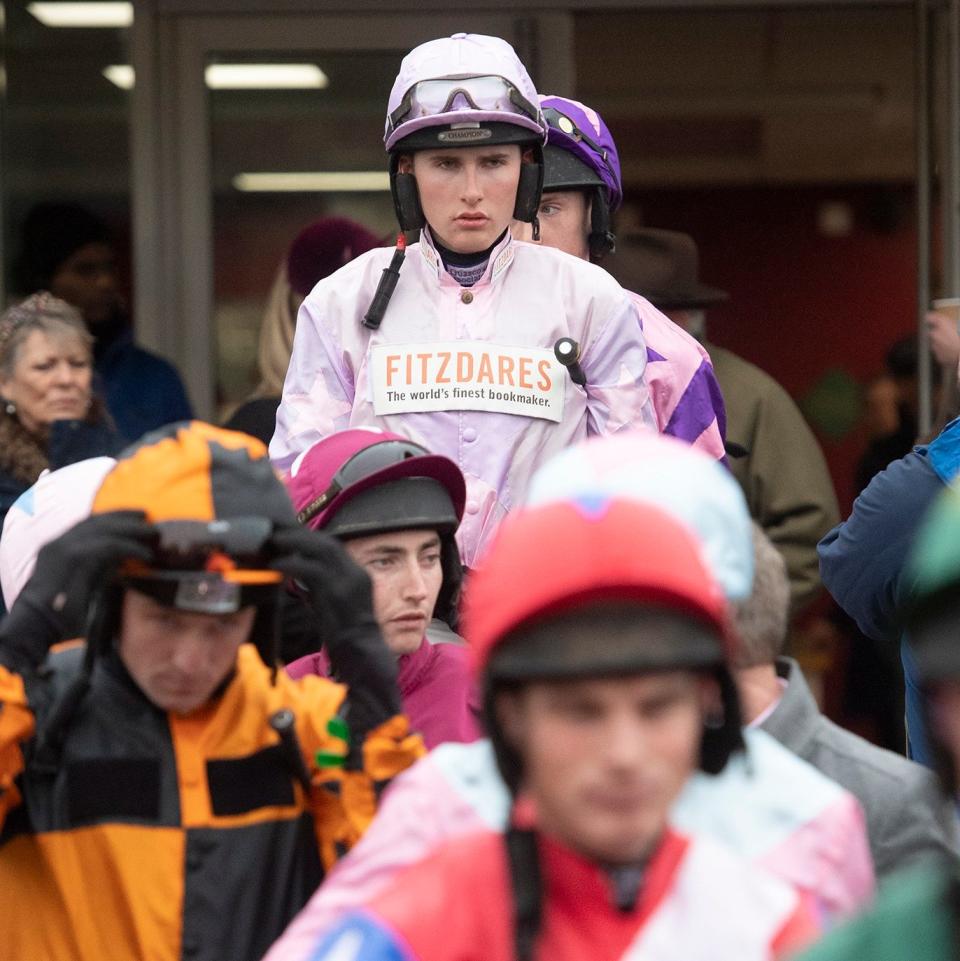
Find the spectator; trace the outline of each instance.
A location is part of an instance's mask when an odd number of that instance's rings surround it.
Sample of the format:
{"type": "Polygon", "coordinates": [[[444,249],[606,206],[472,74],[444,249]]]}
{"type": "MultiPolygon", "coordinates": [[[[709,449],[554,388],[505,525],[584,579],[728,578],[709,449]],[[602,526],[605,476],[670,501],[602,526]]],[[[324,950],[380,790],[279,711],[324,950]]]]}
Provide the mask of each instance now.
{"type": "Polygon", "coordinates": [[[909,594],[909,580],[905,573],[906,556],[922,519],[938,495],[960,474],[960,417],[948,424],[930,444],[918,446],[875,476],[854,503],[850,516],[824,536],[818,547],[822,582],[841,608],[855,621],[861,632],[878,644],[881,656],[892,662],[902,661],[905,690],[908,751],[910,758],[931,767],[934,759],[926,740],[923,699],[899,612],[909,594]]]}
{"type": "Polygon", "coordinates": [[[26,293],[45,289],[79,309],[94,340],[95,371],[108,409],[122,437],[131,443],[146,432],[171,422],[189,419],[193,415],[181,380],[172,364],[134,344],[131,324],[119,291],[115,247],[105,224],[87,210],[74,204],[44,203],[31,208],[24,222],[18,268],[18,286],[26,293]]]}
{"type": "Polygon", "coordinates": [[[378,239],[359,224],[344,218],[323,218],[307,226],[297,235],[277,273],[269,295],[260,330],[258,361],[261,380],[252,398],[238,408],[226,423],[227,428],[248,433],[268,444],[276,428],[276,415],[292,351],[298,310],[304,299],[318,282],[363,253],[380,246],[378,239]]]}
{"type": "Polygon", "coordinates": [[[520,502],[533,471],[553,453],[587,436],[656,426],[645,377],[646,348],[631,301],[601,268],[549,249],[512,241],[510,223],[535,219],[542,178],[542,149],[547,130],[533,82],[511,46],[497,37],[459,34],[420,45],[405,57],[390,95],[385,138],[395,205],[402,231],[420,231],[420,241],[406,249],[403,238],[394,252],[371,251],[319,283],[302,306],[270,455],[279,469],[287,471],[297,455],[323,437],[345,427],[377,426],[408,437],[427,449],[451,457],[464,472],[468,500],[458,536],[465,564],[472,567],[510,509],[520,502]],[[574,344],[582,345],[577,371],[565,370],[554,349],[574,344]]]}
{"type": "Polygon", "coordinates": [[[395,669],[372,616],[369,581],[330,537],[298,527],[288,498],[259,441],[194,422],[165,429],[128,450],[98,488],[91,516],[40,550],[35,571],[0,626],[0,827],[0,942],[7,957],[72,961],[149,957],[158,961],[195,957],[256,961],[303,902],[341,851],[353,843],[374,814],[378,787],[424,751],[419,737],[408,736],[395,687],[395,669]],[[295,577],[324,623],[331,664],[348,687],[314,677],[296,683],[277,670],[276,611],[284,575],[295,577]],[[85,644],[50,651],[51,645],[77,635],[89,623],[85,644]]]}
{"type": "Polygon", "coordinates": [[[735,622],[741,642],[735,673],[746,721],[766,732],[855,795],[865,810],[875,870],[880,878],[930,855],[955,856],[957,845],[953,814],[942,802],[932,774],[918,764],[876,746],[834,724],[821,714],[796,661],[781,655],[786,638],[788,622],[789,586],[783,559],[759,527],[754,526],[755,576],[753,594],[735,607],[735,622]]]}
{"type": "MultiPolygon", "coordinates": [[[[957,642],[960,622],[960,497],[955,486],[940,495],[921,526],[904,579],[914,586],[906,596],[904,613],[917,680],[926,696],[930,741],[946,801],[956,805],[960,799],[960,652],[957,642]]],[[[837,931],[803,957],[805,961],[951,961],[960,955],[960,885],[955,858],[908,871],[889,884],[868,915],[837,931]]]]}
{"type": "Polygon", "coordinates": [[[695,243],[689,235],[667,230],[641,229],[620,238],[619,250],[608,268],[621,283],[646,297],[667,316],[701,341],[711,357],[726,405],[726,435],[731,469],[744,491],[751,514],[786,559],[791,588],[791,607],[795,613],[813,599],[820,587],[816,550],[817,541],[840,519],[834,488],[819,445],[792,399],[772,378],[757,367],[706,339],[705,309],[728,299],[726,293],[701,283],[698,276],[698,255],[695,243]]]}
{"type": "Polygon", "coordinates": [[[92,388],[91,339],[77,310],[44,292],[33,296],[0,315],[0,461],[0,522],[14,501],[35,482],[45,469],[61,467],[85,458],[116,453],[120,443],[102,403],[92,388]]]}
{"type": "MultiPolygon", "coordinates": [[[[453,620],[463,572],[454,536],[463,513],[465,486],[461,472],[450,459],[432,454],[398,435],[369,430],[347,430],[321,440],[295,461],[287,484],[300,521],[312,529],[325,531],[341,541],[354,561],[368,572],[372,581],[374,610],[389,651],[399,660],[398,682],[405,714],[430,748],[446,741],[472,741],[478,736],[475,702],[465,648],[461,644],[429,641],[426,632],[432,618],[453,620]]],[[[330,675],[329,659],[323,650],[288,665],[288,673],[295,679],[309,674],[330,675]]]]}
{"type": "Polygon", "coordinates": [[[735,691],[725,665],[728,635],[723,598],[689,529],[654,507],[597,497],[589,502],[555,502],[510,516],[472,580],[464,619],[485,692],[484,709],[498,766],[515,802],[510,828],[456,839],[404,873],[363,911],[345,915],[315,949],[314,961],[344,957],[347,951],[370,961],[389,958],[527,961],[533,957],[615,959],[630,955],[741,960],[778,958],[809,940],[816,931],[807,907],[794,890],[707,839],[669,828],[669,810],[697,766],[716,774],[742,747],[735,691]]]}
{"type": "MultiPolygon", "coordinates": [[[[917,405],[918,381],[917,334],[911,334],[895,342],[887,352],[885,359],[885,374],[871,384],[868,393],[868,420],[872,435],[869,445],[856,466],[855,485],[857,495],[864,490],[874,476],[894,461],[906,455],[915,444],[918,434],[917,405]]],[[[940,365],[933,367],[934,386],[940,389],[940,365]]],[[[952,374],[957,370],[954,362],[952,374]]]]}
{"type": "MultiPolygon", "coordinates": [[[[576,101],[560,97],[540,97],[549,131],[544,154],[544,188],[537,214],[542,243],[583,259],[599,263],[615,249],[616,238],[611,230],[611,220],[622,199],[622,181],[617,147],[609,130],[598,112],[576,101]]],[[[724,446],[725,414],[723,400],[707,351],[695,339],[637,294],[631,294],[648,347],[646,376],[660,431],[695,444],[721,460],[725,455],[724,446]]],[[[515,226],[517,239],[532,240],[532,229],[523,223],[515,226]]]]}

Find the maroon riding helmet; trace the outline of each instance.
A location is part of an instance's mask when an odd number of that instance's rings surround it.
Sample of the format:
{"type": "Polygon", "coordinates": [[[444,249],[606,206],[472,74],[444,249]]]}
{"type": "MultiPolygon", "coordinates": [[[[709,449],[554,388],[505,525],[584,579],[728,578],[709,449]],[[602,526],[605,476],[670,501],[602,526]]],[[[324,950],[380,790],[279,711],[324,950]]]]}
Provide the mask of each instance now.
{"type": "Polygon", "coordinates": [[[356,428],[338,432],[319,441],[295,460],[286,483],[300,522],[314,530],[323,530],[341,540],[400,530],[433,529],[440,535],[443,582],[433,615],[450,622],[456,606],[462,579],[462,561],[454,538],[465,508],[466,491],[464,477],[455,463],[447,457],[430,453],[426,448],[402,436],[373,428],[356,428]]]}

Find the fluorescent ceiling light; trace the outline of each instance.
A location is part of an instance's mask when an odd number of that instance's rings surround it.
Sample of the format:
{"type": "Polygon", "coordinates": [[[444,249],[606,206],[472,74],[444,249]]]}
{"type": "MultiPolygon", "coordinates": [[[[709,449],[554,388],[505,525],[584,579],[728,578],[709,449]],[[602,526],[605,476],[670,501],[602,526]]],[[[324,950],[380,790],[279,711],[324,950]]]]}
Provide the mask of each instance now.
{"type": "MultiPolygon", "coordinates": [[[[327,76],[319,67],[311,63],[220,63],[207,67],[206,74],[207,86],[214,90],[285,90],[311,88],[322,89],[329,83],[327,76]]],[[[114,63],[101,71],[106,78],[122,90],[132,90],[135,80],[134,69],[127,63],[114,63]]]]}
{"type": "Polygon", "coordinates": [[[345,192],[385,191],[390,189],[389,174],[385,171],[343,171],[339,172],[241,173],[236,175],[232,182],[235,189],[245,192],[345,192]]]}
{"type": "MultiPolygon", "coordinates": [[[[311,64],[219,64],[206,67],[205,75],[206,85],[212,89],[322,89],[328,85],[328,78],[318,66],[311,64]]],[[[103,76],[122,89],[131,90],[135,82],[134,68],[130,65],[109,65],[102,72],[103,76]]]]}
{"type": "Polygon", "coordinates": [[[112,2],[32,2],[27,5],[28,12],[47,27],[82,28],[131,27],[134,17],[133,2],[117,2],[112,2]]]}
{"type": "Polygon", "coordinates": [[[322,89],[327,87],[329,81],[324,72],[315,64],[303,63],[265,63],[231,64],[222,63],[207,66],[205,73],[206,85],[212,89],[322,89]]]}
{"type": "Polygon", "coordinates": [[[105,67],[101,73],[104,77],[121,89],[126,90],[132,90],[135,83],[135,73],[134,68],[130,65],[122,65],[118,64],[105,67]]]}

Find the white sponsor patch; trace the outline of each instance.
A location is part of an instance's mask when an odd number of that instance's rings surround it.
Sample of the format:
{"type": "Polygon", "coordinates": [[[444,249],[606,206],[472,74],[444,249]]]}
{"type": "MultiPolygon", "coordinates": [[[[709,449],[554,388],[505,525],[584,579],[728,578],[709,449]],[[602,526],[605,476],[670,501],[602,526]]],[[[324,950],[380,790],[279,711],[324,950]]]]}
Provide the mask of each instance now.
{"type": "Polygon", "coordinates": [[[562,421],[566,373],[550,348],[503,346],[483,342],[455,341],[442,343],[374,345],[370,353],[370,381],[372,385],[374,412],[379,416],[402,413],[453,410],[485,410],[534,417],[558,422],[562,421]]]}

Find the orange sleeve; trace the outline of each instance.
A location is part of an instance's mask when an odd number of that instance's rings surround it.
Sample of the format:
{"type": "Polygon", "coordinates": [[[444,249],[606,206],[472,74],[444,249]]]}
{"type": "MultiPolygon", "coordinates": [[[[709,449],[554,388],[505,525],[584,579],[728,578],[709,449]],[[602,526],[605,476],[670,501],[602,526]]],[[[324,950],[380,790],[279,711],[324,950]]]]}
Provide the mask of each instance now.
{"type": "Polygon", "coordinates": [[[35,728],[34,716],[29,707],[22,677],[0,666],[0,826],[4,824],[7,814],[21,803],[21,795],[14,781],[24,768],[24,760],[21,745],[33,735],[35,728]]]}
{"type": "Polygon", "coordinates": [[[798,903],[794,911],[788,918],[777,934],[771,946],[771,957],[775,959],[788,958],[815,942],[823,934],[813,900],[807,894],[800,894],[798,903]]]}
{"type": "Polygon", "coordinates": [[[327,870],[360,839],[376,813],[380,792],[390,780],[427,752],[419,734],[411,734],[406,717],[398,714],[368,733],[362,745],[362,767],[358,770],[345,770],[343,762],[349,751],[349,726],[337,717],[346,695],[346,688],[327,679],[310,676],[289,683],[296,687],[296,699],[300,701],[298,737],[314,787],[311,803],[317,836],[327,870]]]}

